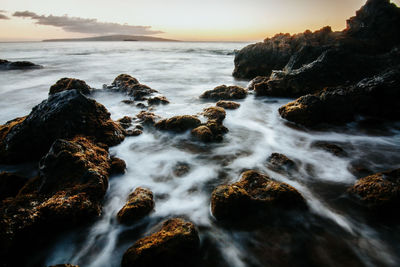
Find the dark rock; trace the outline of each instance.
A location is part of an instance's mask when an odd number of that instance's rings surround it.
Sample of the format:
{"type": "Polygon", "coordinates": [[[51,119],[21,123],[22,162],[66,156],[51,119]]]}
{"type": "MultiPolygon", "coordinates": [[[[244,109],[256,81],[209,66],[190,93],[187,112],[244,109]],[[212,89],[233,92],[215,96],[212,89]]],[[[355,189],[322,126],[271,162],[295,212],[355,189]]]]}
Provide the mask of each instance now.
{"type": "Polygon", "coordinates": [[[129,266],[142,267],[169,266],[191,266],[195,263],[199,249],[200,243],[199,237],[194,225],[179,218],[176,218],[167,220],[163,223],[161,229],[157,232],[151,235],[138,240],[135,244],[126,251],[123,257],[121,265],[123,267],[131,267],[129,266]]]}
{"type": "Polygon", "coordinates": [[[198,139],[203,142],[210,142],[214,140],[214,137],[212,132],[207,126],[203,125],[200,126],[196,128],[191,131],[191,134],[198,139]]]}
{"type": "Polygon", "coordinates": [[[146,105],[142,103],[138,103],[136,106],[139,108],[144,109],[148,108],[147,107],[146,105]]]}
{"type": "Polygon", "coordinates": [[[311,146],[312,147],[318,148],[326,151],[338,157],[346,157],[347,155],[347,153],[339,146],[335,144],[327,142],[321,141],[316,141],[312,143],[311,146]]]}
{"type": "Polygon", "coordinates": [[[216,103],[216,106],[221,107],[225,109],[238,109],[240,106],[240,104],[236,102],[223,100],[221,100],[216,103]]]}
{"type": "Polygon", "coordinates": [[[201,124],[200,120],[194,116],[188,115],[181,115],[183,116],[178,116],[172,117],[168,119],[164,119],[156,123],[155,126],[158,129],[167,131],[182,132],[195,128],[201,124]]]}
{"type": "Polygon", "coordinates": [[[140,112],[140,113],[136,115],[136,117],[140,123],[144,124],[145,125],[152,125],[156,124],[156,122],[162,118],[158,116],[151,112],[143,111],[140,112]]]}
{"type": "Polygon", "coordinates": [[[179,162],[174,166],[173,170],[173,174],[178,177],[182,177],[186,175],[190,172],[190,165],[187,163],[183,162],[179,162]]]}
{"type": "MultiPolygon", "coordinates": [[[[133,100],[122,100],[121,102],[128,105],[132,105],[136,102],[133,100]]],[[[142,104],[141,102],[140,104],[142,104]]]]}
{"type": "Polygon", "coordinates": [[[115,145],[123,141],[125,131],[116,123],[110,119],[110,114],[104,106],[74,90],[70,90],[50,95],[49,98],[33,108],[31,113],[26,117],[17,119],[0,126],[0,162],[19,162],[37,159],[44,155],[56,139],[63,138],[71,138],[77,135],[91,136],[97,141],[109,145],[115,145]]]}
{"type": "Polygon", "coordinates": [[[354,160],[350,162],[347,168],[349,171],[351,173],[358,178],[364,177],[369,175],[373,174],[373,171],[371,171],[368,165],[369,165],[368,163],[363,161],[364,160],[354,160]]]}
{"type": "Polygon", "coordinates": [[[240,99],[244,99],[247,95],[247,90],[241,87],[237,86],[230,86],[222,85],[210,90],[205,92],[199,97],[201,98],[208,99],[221,100],[240,99]]]}
{"type": "Polygon", "coordinates": [[[267,82],[269,79],[269,75],[268,77],[264,76],[258,76],[256,77],[250,81],[247,87],[248,90],[253,90],[255,89],[255,85],[261,83],[267,82]]]}
{"type": "Polygon", "coordinates": [[[288,172],[292,171],[297,170],[297,166],[295,162],[286,156],[282,154],[276,153],[272,153],[268,159],[267,160],[269,166],[272,170],[277,171],[283,171],[288,172]]]}
{"type": "Polygon", "coordinates": [[[15,197],[18,193],[20,189],[24,186],[28,179],[16,174],[7,172],[1,172],[0,175],[0,201],[6,198],[11,197],[15,197]]]}
{"type": "Polygon", "coordinates": [[[218,107],[208,107],[210,108],[205,108],[203,114],[208,120],[214,120],[220,123],[225,119],[226,115],[224,108],[218,107]]]}
{"type": "Polygon", "coordinates": [[[117,213],[117,218],[120,223],[126,224],[130,224],[144,217],[150,213],[154,209],[154,205],[153,194],[149,189],[138,187],[135,191],[130,194],[126,203],[122,209],[117,213]]]}
{"type": "Polygon", "coordinates": [[[127,130],[126,135],[127,136],[138,136],[142,134],[143,132],[142,130],[138,129],[130,129],[132,130],[127,130]]]}
{"type": "Polygon", "coordinates": [[[126,168],[126,164],[125,161],[117,157],[111,157],[111,161],[110,174],[121,174],[125,173],[126,168]]]}
{"type": "MultiPolygon", "coordinates": [[[[143,101],[151,98],[154,94],[159,92],[153,89],[146,85],[140,84],[138,80],[130,75],[125,74],[121,74],[116,77],[111,85],[107,87],[108,89],[125,93],[130,96],[136,101],[143,101]]],[[[158,101],[162,103],[166,104],[168,100],[162,96],[157,96],[152,98],[154,100],[150,100],[154,104],[158,101]]]]}
{"type": "Polygon", "coordinates": [[[0,71],[3,70],[21,70],[38,69],[43,68],[43,66],[34,64],[34,63],[27,61],[21,61],[11,62],[7,60],[1,60],[0,58],[0,71]]]}
{"type": "Polygon", "coordinates": [[[265,175],[255,171],[247,171],[243,173],[239,182],[229,185],[223,185],[219,186],[213,191],[211,201],[211,209],[213,214],[217,220],[229,221],[233,222],[243,220],[246,218],[266,218],[271,219],[271,214],[275,211],[281,212],[285,210],[300,209],[305,209],[307,206],[304,198],[297,190],[288,184],[277,182],[265,175]]]}
{"type": "Polygon", "coordinates": [[[352,195],[372,212],[380,214],[386,217],[398,218],[396,211],[400,204],[400,169],[395,169],[397,170],[388,171],[371,175],[360,179],[347,191],[352,195]]]}
{"type": "Polygon", "coordinates": [[[356,115],[360,115],[369,116],[387,119],[398,119],[400,116],[400,109],[396,100],[400,97],[400,69],[400,65],[394,68],[390,68],[375,76],[364,79],[358,83],[353,85],[327,88],[315,96],[311,95],[307,95],[285,105],[280,108],[279,112],[282,117],[290,121],[307,126],[311,126],[321,123],[341,123],[353,120],[356,115]]]}
{"type": "Polygon", "coordinates": [[[59,80],[56,83],[50,87],[49,94],[50,95],[64,91],[75,89],[83,94],[87,95],[91,93],[91,87],[87,85],[85,81],[77,79],[71,78],[63,78],[59,80]]]}
{"type": "Polygon", "coordinates": [[[110,168],[110,161],[108,152],[88,139],[81,137],[77,137],[70,141],[61,139],[55,141],[46,156],[41,159],[39,166],[39,176],[31,180],[23,187],[15,198],[9,198],[3,201],[0,206],[0,244],[2,260],[8,257],[12,260],[25,260],[12,257],[13,253],[20,255],[26,251],[32,252],[32,247],[37,246],[50,239],[57,233],[61,233],[71,227],[88,223],[90,219],[99,215],[101,211],[101,205],[108,186],[108,176],[110,168]]]}
{"type": "Polygon", "coordinates": [[[64,264],[59,264],[50,266],[48,267],[80,267],[78,265],[64,264]]]}
{"type": "Polygon", "coordinates": [[[170,103],[166,97],[164,96],[154,96],[156,97],[152,97],[147,100],[149,106],[150,105],[155,105],[166,104],[170,103]]]}
{"type": "Polygon", "coordinates": [[[227,133],[229,131],[221,122],[214,120],[210,120],[206,123],[201,125],[192,130],[191,133],[194,137],[203,142],[221,142],[223,139],[223,135],[227,133]]]}
{"type": "Polygon", "coordinates": [[[132,117],[126,116],[124,116],[124,117],[117,120],[117,121],[121,127],[125,129],[129,128],[132,124],[132,117]]]}

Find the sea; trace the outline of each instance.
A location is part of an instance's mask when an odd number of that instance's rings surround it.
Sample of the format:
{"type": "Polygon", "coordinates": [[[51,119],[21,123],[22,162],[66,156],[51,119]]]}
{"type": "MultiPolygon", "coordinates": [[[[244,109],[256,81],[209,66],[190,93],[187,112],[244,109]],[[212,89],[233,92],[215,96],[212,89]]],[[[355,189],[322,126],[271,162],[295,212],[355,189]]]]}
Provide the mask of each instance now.
{"type": "MultiPolygon", "coordinates": [[[[204,144],[192,139],[190,133],[174,134],[145,128],[141,136],[127,137],[124,142],[109,149],[111,154],[125,160],[127,167],[126,174],[111,177],[101,216],[87,226],[65,232],[32,259],[32,266],[69,263],[87,267],[100,267],[120,266],[122,255],[136,240],[152,233],[159,223],[170,217],[183,217],[193,222],[199,231],[202,257],[198,266],[400,266],[400,225],[371,221],[347,201],[346,191],[358,178],[351,170],[351,166],[363,165],[371,173],[400,167],[400,125],[395,123],[363,123],[363,117],[346,125],[323,127],[311,130],[290,124],[279,116],[278,108],[294,99],[255,96],[251,91],[247,98],[238,101],[242,106],[236,110],[228,110],[224,124],[229,130],[222,142],[204,144]],[[261,171],[274,179],[294,186],[305,197],[311,214],[288,217],[294,223],[288,228],[286,222],[267,224],[263,227],[233,228],[217,222],[210,210],[211,193],[216,186],[238,181],[242,172],[251,169],[261,171]],[[147,217],[133,225],[119,225],[115,215],[123,206],[129,193],[139,186],[151,189],[155,197],[155,210],[147,217]],[[298,169],[290,175],[268,169],[267,158],[273,153],[282,153],[297,163],[298,169]],[[346,151],[346,156],[338,157],[313,145],[317,140],[337,144],[346,151]],[[172,173],[177,164],[189,165],[189,172],[181,178],[172,173]]],[[[43,69],[0,71],[0,124],[29,113],[33,107],[48,97],[49,87],[62,77],[80,78],[93,88],[102,89],[104,85],[110,85],[116,76],[123,73],[129,74],[167,97],[171,104],[156,106],[152,112],[165,118],[177,115],[195,115],[216,103],[198,99],[202,93],[222,84],[246,87],[249,81],[235,80],[233,76],[235,50],[243,48],[247,43],[165,42],[30,42],[24,43],[0,43],[0,58],[15,61],[27,60],[42,65],[43,69]]],[[[142,110],[138,107],[121,103],[127,96],[121,93],[111,93],[105,90],[96,90],[92,97],[107,108],[114,120],[127,116],[134,116],[142,110]]],[[[29,166],[0,166],[0,170],[23,172],[33,176],[38,166],[34,164],[29,166]]]]}

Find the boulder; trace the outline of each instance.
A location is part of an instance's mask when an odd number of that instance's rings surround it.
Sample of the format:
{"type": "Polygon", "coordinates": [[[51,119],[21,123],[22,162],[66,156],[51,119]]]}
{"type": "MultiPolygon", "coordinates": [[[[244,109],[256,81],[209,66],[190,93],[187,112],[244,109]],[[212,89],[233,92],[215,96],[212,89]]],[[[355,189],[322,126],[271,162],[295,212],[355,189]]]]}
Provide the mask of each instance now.
{"type": "Polygon", "coordinates": [[[347,191],[372,212],[380,214],[386,217],[397,218],[399,217],[396,211],[400,204],[400,169],[394,169],[396,170],[386,171],[381,173],[377,173],[360,179],[347,191]]]}
{"type": "Polygon", "coordinates": [[[200,242],[198,234],[194,224],[178,218],[168,220],[163,223],[159,231],[137,241],[124,254],[121,265],[123,267],[132,267],[130,266],[141,267],[170,266],[191,266],[196,263],[196,257],[199,251],[200,242]]]}
{"type": "Polygon", "coordinates": [[[214,137],[212,131],[207,126],[203,125],[200,126],[192,130],[191,133],[194,137],[203,142],[210,142],[214,140],[214,137]]]}
{"type": "Polygon", "coordinates": [[[305,210],[307,206],[304,198],[297,190],[288,184],[275,181],[266,175],[252,170],[243,173],[239,181],[230,185],[222,185],[213,190],[211,201],[211,209],[212,213],[217,220],[234,222],[243,220],[246,218],[266,218],[271,219],[271,217],[277,210],[280,214],[285,210],[305,210]]]}
{"type": "Polygon", "coordinates": [[[149,106],[153,105],[168,104],[170,103],[166,97],[164,96],[156,96],[149,98],[147,101],[147,102],[149,106]]]}
{"type": "Polygon", "coordinates": [[[372,77],[364,79],[357,83],[352,85],[326,88],[316,95],[307,95],[300,98],[283,106],[279,109],[279,113],[283,118],[295,123],[307,126],[311,126],[323,123],[341,123],[350,121],[354,119],[356,115],[371,116],[386,119],[398,119],[400,115],[400,109],[396,101],[400,96],[400,68],[400,64],[399,66],[387,69],[381,73],[372,77]]]}
{"type": "Polygon", "coordinates": [[[208,99],[221,100],[240,99],[244,99],[247,95],[247,90],[241,87],[237,86],[230,86],[222,85],[217,87],[212,90],[209,90],[203,93],[200,97],[201,98],[208,99]]]}
{"type": "Polygon", "coordinates": [[[124,117],[117,120],[117,121],[121,127],[125,129],[129,128],[132,124],[132,119],[133,121],[132,117],[126,116],[124,116],[124,117]]]}
{"type": "Polygon", "coordinates": [[[6,172],[1,172],[0,175],[0,201],[6,198],[11,197],[15,197],[18,193],[20,189],[24,186],[28,179],[17,174],[6,172]]]}
{"type": "Polygon", "coordinates": [[[136,115],[136,117],[139,123],[141,123],[144,125],[151,125],[151,126],[155,125],[157,121],[161,119],[161,117],[154,114],[155,113],[144,111],[142,111],[136,115]]]}
{"type": "Polygon", "coordinates": [[[148,189],[139,187],[129,195],[126,203],[122,209],[118,212],[117,217],[119,223],[127,224],[131,224],[149,214],[154,208],[154,204],[153,193],[148,189]]]}
{"type": "Polygon", "coordinates": [[[75,89],[85,95],[87,95],[91,93],[91,87],[87,85],[85,81],[77,79],[71,78],[63,78],[59,80],[56,83],[50,87],[49,94],[50,95],[64,91],[75,89]]]}
{"type": "Polygon", "coordinates": [[[166,104],[170,102],[163,96],[153,96],[159,92],[153,89],[146,85],[142,84],[135,78],[127,74],[121,74],[116,77],[110,86],[106,87],[108,89],[114,91],[122,92],[132,97],[136,101],[144,101],[149,99],[153,99],[148,102],[153,102],[155,105],[157,102],[166,104]]]}
{"type": "Polygon", "coordinates": [[[54,142],[46,156],[41,159],[39,166],[39,175],[35,178],[28,181],[15,198],[8,198],[0,204],[0,246],[2,259],[9,257],[13,261],[17,259],[11,256],[15,253],[19,255],[32,252],[32,246],[40,246],[48,240],[53,238],[55,233],[62,233],[71,227],[84,224],[100,214],[102,202],[108,186],[108,177],[110,169],[110,161],[108,151],[84,137],[76,137],[71,140],[58,139],[54,142]]]}
{"type": "Polygon", "coordinates": [[[209,120],[204,124],[203,124],[198,127],[197,127],[191,131],[192,136],[203,142],[221,142],[223,139],[223,135],[225,134],[229,131],[221,122],[214,120],[209,120]]]}
{"type": "Polygon", "coordinates": [[[168,119],[164,119],[160,121],[158,121],[155,125],[156,128],[160,130],[178,132],[184,132],[191,129],[198,127],[201,123],[199,119],[194,116],[188,115],[183,115],[181,116],[175,116],[168,119]]]}
{"type": "Polygon", "coordinates": [[[296,170],[297,170],[297,166],[295,162],[283,154],[276,153],[272,153],[268,159],[267,158],[268,167],[273,170],[276,171],[281,172],[279,171],[290,172],[296,170]]]}
{"type": "Polygon", "coordinates": [[[0,162],[6,163],[19,162],[30,160],[36,160],[45,154],[56,139],[63,138],[71,138],[77,135],[81,135],[93,137],[96,141],[109,145],[115,145],[123,141],[125,132],[118,124],[111,120],[110,114],[105,107],[94,100],[86,97],[74,89],[52,95],[46,100],[32,109],[32,111],[28,116],[8,122],[4,125],[0,126],[0,162]]]}
{"type": "Polygon", "coordinates": [[[125,161],[117,157],[111,157],[111,163],[110,170],[110,174],[121,174],[125,173],[126,168],[126,164],[125,161]]]}
{"type": "Polygon", "coordinates": [[[21,70],[38,69],[43,68],[43,66],[35,64],[31,62],[27,61],[21,61],[11,62],[7,60],[4,60],[0,59],[0,71],[3,70],[21,70]]]}
{"type": "Polygon", "coordinates": [[[251,91],[255,89],[255,85],[261,83],[267,82],[269,79],[269,75],[268,77],[266,76],[258,76],[256,77],[250,81],[248,85],[247,84],[247,89],[251,91]]]}
{"type": "Polygon", "coordinates": [[[232,109],[230,110],[238,109],[240,106],[240,104],[236,102],[223,100],[221,100],[216,103],[216,106],[221,107],[225,109],[232,109]]]}
{"type": "Polygon", "coordinates": [[[210,108],[205,108],[203,114],[208,120],[214,120],[220,123],[225,119],[226,115],[224,108],[220,107],[208,107],[210,108]]]}

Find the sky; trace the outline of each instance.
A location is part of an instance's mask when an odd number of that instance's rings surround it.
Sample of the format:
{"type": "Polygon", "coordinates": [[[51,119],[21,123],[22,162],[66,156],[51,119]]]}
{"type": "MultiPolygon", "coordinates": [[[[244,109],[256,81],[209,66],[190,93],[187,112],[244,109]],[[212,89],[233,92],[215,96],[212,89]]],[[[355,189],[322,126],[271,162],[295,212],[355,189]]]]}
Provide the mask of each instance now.
{"type": "MultiPolygon", "coordinates": [[[[303,32],[307,29],[316,30],[328,25],[332,26],[333,30],[341,30],[345,28],[347,18],[354,16],[356,11],[364,4],[366,0],[111,0],[0,0],[0,41],[37,41],[54,38],[74,38],[116,34],[144,35],[188,41],[259,41],[278,33],[283,32],[294,33],[303,32]]],[[[391,0],[399,6],[400,0],[391,0]]]]}

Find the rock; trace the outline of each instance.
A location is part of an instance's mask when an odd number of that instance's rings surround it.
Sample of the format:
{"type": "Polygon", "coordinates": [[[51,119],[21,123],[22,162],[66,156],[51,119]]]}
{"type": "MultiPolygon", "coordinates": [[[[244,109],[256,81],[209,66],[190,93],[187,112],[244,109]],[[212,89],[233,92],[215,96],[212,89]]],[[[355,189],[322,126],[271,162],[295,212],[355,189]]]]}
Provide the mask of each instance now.
{"type": "Polygon", "coordinates": [[[240,104],[236,102],[230,101],[221,100],[216,103],[216,106],[221,107],[225,109],[238,109],[240,106],[240,104]]]}
{"type": "Polygon", "coordinates": [[[357,115],[369,116],[386,119],[395,119],[400,117],[400,110],[396,101],[400,96],[400,68],[400,64],[398,67],[390,68],[375,76],[363,80],[353,85],[326,88],[317,95],[307,95],[285,105],[280,108],[279,112],[282,117],[292,122],[307,126],[311,126],[323,123],[342,123],[350,121],[357,115]]]}
{"type": "Polygon", "coordinates": [[[119,125],[110,119],[110,115],[106,108],[92,99],[91,100],[74,89],[50,95],[49,98],[33,108],[31,113],[26,117],[17,119],[0,126],[0,162],[6,163],[19,162],[38,159],[45,154],[56,139],[63,138],[71,138],[77,135],[81,135],[93,137],[96,141],[109,145],[115,145],[123,141],[125,132],[119,125]]]}
{"type": "Polygon", "coordinates": [[[125,161],[117,157],[111,157],[111,161],[110,174],[121,174],[125,173],[126,168],[126,164],[125,161]]]}
{"type": "Polygon", "coordinates": [[[50,87],[49,94],[50,95],[64,91],[75,89],[85,95],[87,95],[91,93],[91,87],[87,85],[85,81],[77,79],[71,78],[63,78],[59,80],[56,83],[50,87]]]}
{"type": "Polygon", "coordinates": [[[127,136],[138,136],[142,134],[143,132],[142,130],[138,129],[130,129],[132,130],[127,130],[126,135],[127,136]]]}
{"type": "Polygon", "coordinates": [[[132,117],[126,116],[124,116],[124,117],[117,120],[117,121],[121,127],[125,129],[129,128],[132,124],[132,117]]]}
{"type": "Polygon", "coordinates": [[[360,179],[347,191],[352,195],[356,197],[358,201],[359,201],[371,211],[386,217],[393,218],[398,218],[396,211],[400,204],[400,169],[395,169],[395,170],[378,173],[360,179]]]}
{"type": "Polygon", "coordinates": [[[158,91],[153,89],[146,85],[142,84],[135,78],[127,74],[121,74],[116,77],[111,85],[106,88],[115,91],[123,92],[132,97],[136,101],[142,101],[150,99],[153,99],[149,101],[155,103],[159,102],[167,105],[168,100],[163,96],[158,96],[152,97],[154,93],[158,93],[158,91]]]}
{"type": "Polygon", "coordinates": [[[117,218],[120,223],[127,224],[131,224],[149,214],[154,208],[154,204],[153,193],[149,189],[138,187],[135,191],[130,194],[126,203],[122,209],[117,213],[117,218]]]}
{"type": "Polygon", "coordinates": [[[185,162],[179,162],[174,166],[173,170],[173,174],[177,177],[182,177],[188,174],[189,173],[191,168],[189,164],[185,162]]]}
{"type": "Polygon", "coordinates": [[[237,86],[231,86],[221,85],[211,90],[204,92],[200,97],[200,98],[209,99],[219,100],[240,99],[244,99],[247,95],[247,90],[241,87],[237,86]]]}
{"type": "Polygon", "coordinates": [[[126,251],[123,257],[121,265],[123,267],[128,267],[133,266],[138,267],[173,266],[192,266],[196,261],[196,257],[199,250],[200,242],[198,234],[194,224],[178,218],[168,220],[163,223],[161,229],[157,232],[151,235],[138,240],[135,244],[126,251]]]}
{"type": "Polygon", "coordinates": [[[43,68],[43,66],[34,64],[34,63],[27,61],[21,61],[11,62],[7,60],[4,60],[0,59],[0,71],[3,70],[21,70],[38,69],[43,68]]]}
{"type": "Polygon", "coordinates": [[[84,137],[77,137],[71,140],[58,139],[54,142],[46,156],[41,159],[39,166],[39,176],[31,180],[23,187],[15,198],[10,198],[3,201],[0,206],[0,244],[2,259],[9,257],[14,261],[13,252],[18,254],[32,252],[32,247],[37,246],[51,238],[57,233],[62,233],[71,227],[85,224],[100,214],[102,202],[108,186],[108,177],[110,169],[110,161],[108,152],[84,137]]]}
{"type": "MultiPolygon", "coordinates": [[[[121,102],[128,105],[132,105],[136,102],[133,100],[122,100],[121,102]]],[[[141,102],[140,104],[142,104],[141,102]]]]}
{"type": "Polygon", "coordinates": [[[170,103],[166,97],[164,96],[154,96],[156,97],[152,97],[147,100],[148,104],[148,105],[152,105],[169,104],[170,103]]]}
{"type": "Polygon", "coordinates": [[[316,141],[312,143],[311,146],[312,147],[318,148],[326,151],[338,157],[346,157],[347,155],[347,153],[339,146],[335,144],[327,142],[321,141],[316,141]]]}
{"type": "Polygon", "coordinates": [[[203,142],[221,142],[223,139],[223,135],[227,133],[229,130],[220,122],[214,120],[210,120],[206,123],[201,125],[192,130],[191,133],[194,137],[203,142]]]}
{"type": "Polygon", "coordinates": [[[218,107],[210,107],[204,109],[203,115],[210,120],[214,120],[220,123],[225,119],[226,115],[224,108],[218,107]]]}
{"type": "Polygon", "coordinates": [[[136,117],[140,123],[144,124],[145,125],[155,125],[158,120],[162,118],[158,116],[151,112],[143,111],[140,112],[140,113],[136,115],[136,117]]]}
{"type": "Polygon", "coordinates": [[[15,197],[18,193],[20,189],[24,186],[27,181],[27,179],[19,175],[13,173],[5,172],[1,172],[0,175],[0,201],[6,198],[11,197],[15,197]]]}
{"type": "Polygon", "coordinates": [[[304,198],[297,190],[288,184],[277,182],[265,175],[255,171],[247,171],[242,174],[240,181],[230,185],[222,185],[213,190],[211,201],[211,211],[217,220],[228,221],[233,222],[243,220],[246,218],[267,218],[270,220],[274,211],[281,212],[285,210],[290,210],[305,209],[307,206],[304,198]]]}
{"type": "Polygon", "coordinates": [[[248,79],[252,79],[258,76],[264,76],[269,77],[273,70],[279,70],[285,67],[296,53],[301,53],[301,57],[299,56],[292,68],[297,68],[303,65],[311,62],[317,58],[323,51],[322,47],[327,46],[333,43],[337,37],[338,34],[332,31],[330,27],[326,27],[312,33],[309,31],[302,33],[293,35],[287,34],[278,34],[271,38],[265,39],[264,42],[249,45],[239,51],[235,56],[235,68],[232,75],[237,78],[248,79]]]}
{"type": "Polygon", "coordinates": [[[201,124],[200,120],[194,116],[188,115],[183,115],[181,116],[175,116],[168,119],[164,119],[160,121],[155,124],[155,127],[160,130],[170,131],[177,132],[184,132],[191,129],[195,128],[201,124]]]}
{"type": "Polygon", "coordinates": [[[210,142],[214,140],[214,137],[212,131],[207,126],[203,125],[200,126],[196,128],[191,131],[191,134],[199,140],[203,142],[210,142]]]}
{"type": "Polygon", "coordinates": [[[269,166],[272,170],[277,171],[283,171],[288,172],[292,171],[297,170],[297,166],[295,162],[283,154],[276,153],[272,153],[268,159],[267,160],[269,166]]]}
{"type": "Polygon", "coordinates": [[[247,84],[247,89],[249,90],[253,90],[255,89],[255,85],[261,83],[267,82],[269,79],[269,75],[268,77],[266,76],[258,76],[256,77],[250,81],[248,85],[247,84]]]}
{"type": "Polygon", "coordinates": [[[238,78],[250,79],[260,75],[270,79],[258,77],[249,84],[249,89],[253,87],[258,96],[297,97],[317,93],[326,87],[346,86],[350,83],[354,83],[377,74],[388,68],[399,64],[399,54],[400,38],[397,33],[400,25],[400,9],[388,0],[370,0],[357,12],[355,17],[350,18],[347,22],[347,28],[341,32],[333,32],[329,26],[315,32],[306,31],[302,33],[293,35],[285,34],[279,34],[260,43],[249,45],[238,52],[235,57],[235,68],[233,75],[238,78]]]}

